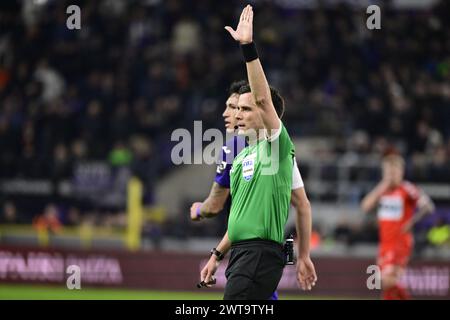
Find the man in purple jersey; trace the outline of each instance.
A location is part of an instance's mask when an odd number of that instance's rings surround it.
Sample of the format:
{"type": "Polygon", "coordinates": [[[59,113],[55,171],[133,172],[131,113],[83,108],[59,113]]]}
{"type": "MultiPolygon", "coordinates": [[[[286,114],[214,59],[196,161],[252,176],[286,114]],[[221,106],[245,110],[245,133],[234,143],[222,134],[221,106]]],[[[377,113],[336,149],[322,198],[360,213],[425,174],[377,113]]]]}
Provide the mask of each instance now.
{"type": "MultiPolygon", "coordinates": [[[[220,164],[217,167],[215,179],[208,198],[201,202],[194,202],[191,207],[190,212],[191,220],[198,221],[204,218],[210,218],[219,214],[223,209],[227,201],[230,190],[230,172],[233,160],[246,145],[245,137],[236,135],[233,139],[228,140],[222,148],[222,155],[220,164]]],[[[311,207],[305,192],[303,182],[294,157],[291,202],[297,213],[296,225],[298,235],[297,239],[300,240],[302,251],[297,254],[304,256],[305,255],[309,256],[310,251],[309,246],[311,230],[311,207]]],[[[234,134],[237,127],[237,121],[235,117],[239,95],[239,89],[243,86],[248,84],[245,80],[231,83],[225,110],[223,116],[227,133],[234,134]]],[[[314,266],[312,262],[308,265],[297,266],[297,273],[301,286],[303,290],[311,290],[313,283],[305,281],[312,276],[317,279],[314,266]]],[[[278,300],[278,295],[275,290],[270,300],[278,300]]]]}
{"type": "MultiPolygon", "coordinates": [[[[222,153],[219,164],[217,166],[215,180],[208,197],[203,203],[197,202],[192,205],[196,209],[191,211],[191,218],[193,221],[197,221],[205,217],[208,218],[213,217],[220,213],[224,206],[229,195],[230,183],[230,177],[229,173],[231,168],[232,163],[237,154],[246,146],[245,138],[243,137],[234,136],[233,139],[228,140],[222,148],[222,153]],[[201,212],[200,209],[200,203],[201,205],[201,212]]],[[[242,86],[247,84],[247,82],[243,80],[231,83],[229,90],[229,96],[226,102],[225,110],[222,115],[224,119],[225,126],[227,134],[234,134],[237,126],[237,122],[235,118],[239,96],[239,90],[242,86]]]]}

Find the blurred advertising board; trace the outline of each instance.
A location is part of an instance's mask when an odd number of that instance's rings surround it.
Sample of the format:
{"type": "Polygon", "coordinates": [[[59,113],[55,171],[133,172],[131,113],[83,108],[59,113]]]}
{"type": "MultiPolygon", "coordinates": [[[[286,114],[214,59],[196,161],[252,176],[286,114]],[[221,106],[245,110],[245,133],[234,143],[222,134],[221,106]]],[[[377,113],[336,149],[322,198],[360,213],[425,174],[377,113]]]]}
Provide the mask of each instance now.
{"type": "MultiPolygon", "coordinates": [[[[70,265],[79,266],[81,273],[81,287],[112,287],[163,290],[197,290],[196,285],[199,280],[199,273],[206,260],[205,255],[182,252],[142,251],[136,252],[109,250],[91,250],[4,246],[0,246],[0,283],[34,283],[66,286],[66,281],[70,274],[66,271],[70,265]]],[[[371,274],[367,268],[374,264],[374,260],[365,258],[331,257],[313,257],[319,279],[313,291],[306,293],[300,290],[297,284],[295,266],[286,266],[278,288],[280,292],[323,296],[377,298],[381,295],[379,289],[367,289],[371,274]]],[[[450,299],[450,261],[431,260],[411,261],[402,279],[403,283],[415,298],[430,299],[450,299]]],[[[222,291],[226,282],[224,272],[228,261],[223,261],[216,274],[217,283],[213,291],[222,291]]]]}

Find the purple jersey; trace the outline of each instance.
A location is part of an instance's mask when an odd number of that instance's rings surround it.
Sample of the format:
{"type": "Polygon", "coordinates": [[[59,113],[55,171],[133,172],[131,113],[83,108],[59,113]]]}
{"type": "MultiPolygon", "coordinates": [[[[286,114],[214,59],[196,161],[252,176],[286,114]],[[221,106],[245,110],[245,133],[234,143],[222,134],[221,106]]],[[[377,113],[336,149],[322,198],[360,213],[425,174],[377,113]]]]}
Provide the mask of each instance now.
{"type": "Polygon", "coordinates": [[[217,167],[215,179],[216,183],[225,188],[230,188],[230,171],[234,158],[247,146],[245,138],[240,136],[236,136],[232,139],[228,140],[222,148],[222,153],[220,158],[221,162],[217,167]]]}

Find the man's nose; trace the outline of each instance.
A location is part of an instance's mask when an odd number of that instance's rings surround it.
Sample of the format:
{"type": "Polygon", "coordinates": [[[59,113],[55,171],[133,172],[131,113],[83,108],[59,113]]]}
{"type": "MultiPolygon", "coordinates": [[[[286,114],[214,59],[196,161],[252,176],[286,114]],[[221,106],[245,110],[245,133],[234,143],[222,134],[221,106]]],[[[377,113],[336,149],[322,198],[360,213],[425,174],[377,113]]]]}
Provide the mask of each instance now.
{"type": "Polygon", "coordinates": [[[241,111],[239,110],[237,110],[235,114],[235,118],[238,119],[242,119],[241,115],[241,111]]]}

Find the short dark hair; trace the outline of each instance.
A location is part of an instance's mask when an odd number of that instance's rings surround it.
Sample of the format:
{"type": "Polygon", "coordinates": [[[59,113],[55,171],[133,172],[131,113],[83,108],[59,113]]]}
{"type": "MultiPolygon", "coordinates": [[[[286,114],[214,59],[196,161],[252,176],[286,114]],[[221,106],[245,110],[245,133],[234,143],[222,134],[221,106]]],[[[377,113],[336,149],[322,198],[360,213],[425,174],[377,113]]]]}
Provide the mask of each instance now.
{"type": "Polygon", "coordinates": [[[248,85],[248,82],[245,80],[238,80],[240,81],[235,81],[232,83],[231,84],[229,88],[229,95],[235,94],[239,94],[240,88],[243,86],[248,85]]]}
{"type": "MultiPolygon", "coordinates": [[[[270,86],[270,90],[272,101],[278,116],[281,119],[283,116],[285,108],[284,104],[284,100],[278,90],[270,86]]],[[[251,92],[251,88],[248,84],[240,87],[239,94],[242,94],[251,92]]]]}

